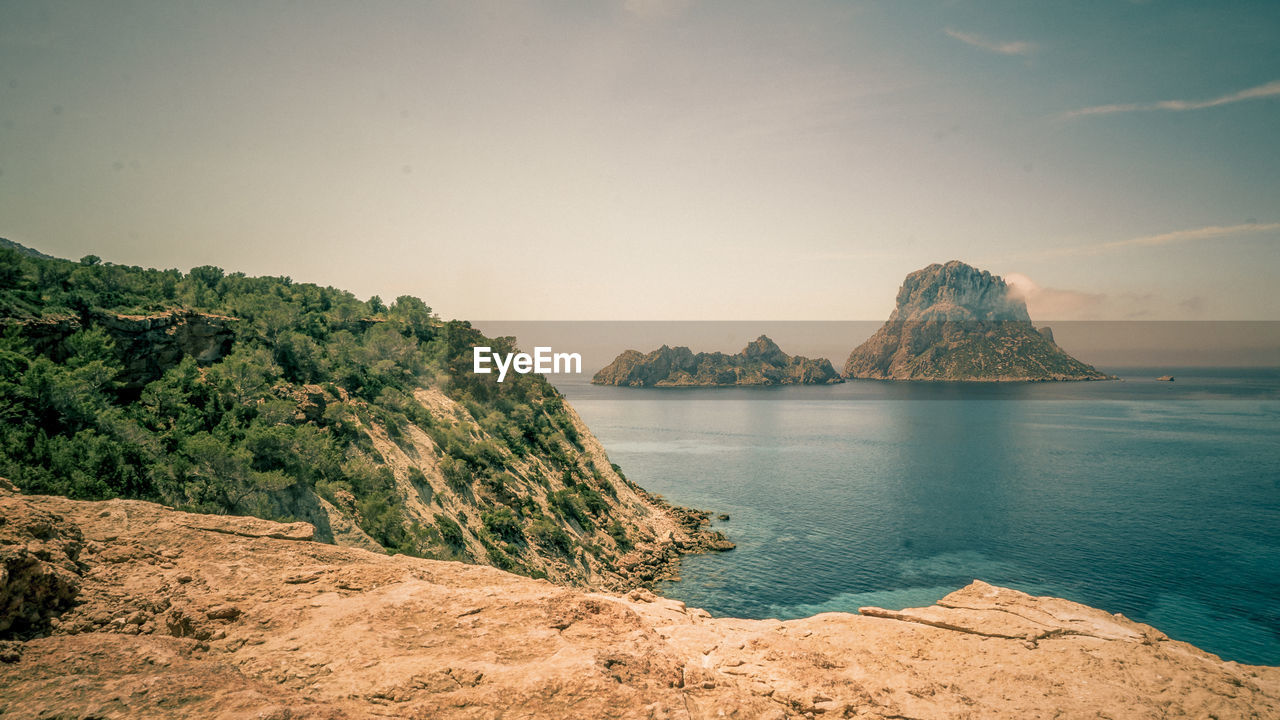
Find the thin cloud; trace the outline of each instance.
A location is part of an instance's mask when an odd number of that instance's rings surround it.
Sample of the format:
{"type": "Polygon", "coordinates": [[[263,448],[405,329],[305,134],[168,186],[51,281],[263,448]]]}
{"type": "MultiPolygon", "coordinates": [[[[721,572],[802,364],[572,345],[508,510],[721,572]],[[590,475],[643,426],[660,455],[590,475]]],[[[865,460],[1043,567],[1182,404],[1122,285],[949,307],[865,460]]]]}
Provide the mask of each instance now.
{"type": "Polygon", "coordinates": [[[1040,286],[1024,274],[1015,272],[1003,275],[1012,296],[1025,302],[1031,317],[1039,323],[1054,321],[1127,320],[1149,319],[1164,316],[1169,319],[1189,319],[1203,316],[1210,305],[1203,297],[1195,296],[1174,302],[1162,296],[1147,292],[1087,292],[1069,289],[1040,286]],[[1176,318],[1169,318],[1168,311],[1171,304],[1180,310],[1176,318]]]}
{"type": "Polygon", "coordinates": [[[1110,298],[1107,294],[1083,292],[1074,290],[1040,286],[1023,273],[1009,273],[1004,275],[1012,297],[1023,300],[1028,305],[1028,312],[1038,319],[1096,319],[1105,310],[1110,298]]]}
{"type": "Polygon", "coordinates": [[[806,253],[798,256],[803,262],[822,261],[909,261],[919,259],[920,253],[911,253],[887,251],[860,251],[856,250],[845,252],[818,252],[806,253]]]}
{"type": "Polygon", "coordinates": [[[973,47],[1004,55],[1019,56],[1025,56],[1031,54],[1035,49],[1035,44],[1023,41],[997,41],[988,39],[978,35],[949,28],[943,32],[949,36],[973,47]]]}
{"type": "Polygon", "coordinates": [[[1135,247],[1154,247],[1172,244],[1198,242],[1235,236],[1280,231],[1280,222],[1275,223],[1250,223],[1226,226],[1211,226],[1173,231],[1164,233],[1096,244],[1047,250],[1035,256],[1039,258],[1047,258],[1098,255],[1135,247]]]}
{"type": "Polygon", "coordinates": [[[688,7],[691,0],[626,0],[624,6],[627,11],[641,18],[652,19],[676,16],[682,14],[688,7]]]}
{"type": "Polygon", "coordinates": [[[1068,112],[1063,115],[1067,118],[1160,110],[1178,112],[1211,108],[1246,101],[1280,96],[1280,79],[1261,85],[1203,101],[1168,100],[1151,103],[1129,103],[1094,106],[1068,112]]]}

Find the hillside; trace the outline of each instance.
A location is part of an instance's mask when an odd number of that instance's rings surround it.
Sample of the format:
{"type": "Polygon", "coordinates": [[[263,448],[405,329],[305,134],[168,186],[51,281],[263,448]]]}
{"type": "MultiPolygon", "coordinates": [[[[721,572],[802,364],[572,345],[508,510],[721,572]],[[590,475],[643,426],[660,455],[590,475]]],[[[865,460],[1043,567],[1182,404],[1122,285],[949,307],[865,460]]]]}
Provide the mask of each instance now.
{"type": "Polygon", "coordinates": [[[0,238],[0,250],[12,250],[18,253],[34,257],[45,259],[54,259],[54,257],[5,238],[0,238]]]}
{"type": "Polygon", "coordinates": [[[647,354],[634,350],[626,350],[593,377],[592,384],[637,387],[711,387],[838,383],[842,381],[828,360],[787,355],[767,336],[762,335],[736,354],[693,352],[687,347],[662,347],[647,354]]]}
{"type": "Polygon", "coordinates": [[[42,718],[464,718],[869,718],[1263,718],[1280,716],[1280,669],[1228,663],[1138,622],[1060,599],[1037,597],[976,582],[927,608],[898,611],[865,608],[861,616],[835,612],[792,621],[719,619],[640,589],[620,596],[561,587],[488,568],[383,554],[310,542],[313,527],[236,517],[193,515],[138,501],[87,502],[7,493],[0,482],[1,605],[22,623],[0,627],[0,715],[15,720],[42,718]]]}
{"type": "Polygon", "coordinates": [[[892,315],[874,335],[852,351],[843,370],[846,378],[948,381],[1027,381],[1108,380],[1109,376],[1067,354],[1055,342],[1050,328],[1034,328],[1022,299],[1011,296],[1004,280],[956,260],[943,265],[935,264],[909,274],[901,285],[892,315]]]}
{"type": "Polygon", "coordinates": [[[487,338],[464,322],[441,320],[417,297],[364,301],[332,288],[199,266],[188,273],[112,265],[90,255],[76,263],[0,247],[0,416],[0,470],[26,492],[86,499],[130,498],[156,501],[185,510],[311,522],[324,541],[417,556],[489,564],[531,576],[610,589],[649,584],[675,573],[679,553],[733,547],[699,513],[670,506],[627,481],[561,395],[540,376],[516,376],[503,383],[470,372],[471,346],[486,345],[510,352],[514,338],[487,338]]]}

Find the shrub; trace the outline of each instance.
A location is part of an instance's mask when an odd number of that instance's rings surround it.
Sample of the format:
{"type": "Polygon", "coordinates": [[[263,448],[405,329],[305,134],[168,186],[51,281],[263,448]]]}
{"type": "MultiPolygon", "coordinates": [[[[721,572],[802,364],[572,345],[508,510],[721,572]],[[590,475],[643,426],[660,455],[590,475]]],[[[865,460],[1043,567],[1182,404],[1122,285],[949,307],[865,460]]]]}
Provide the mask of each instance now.
{"type": "Polygon", "coordinates": [[[431,503],[434,496],[434,492],[432,487],[423,472],[416,466],[409,466],[407,473],[408,479],[418,492],[420,497],[424,503],[431,503]]]}
{"type": "Polygon", "coordinates": [[[601,514],[607,511],[608,507],[607,503],[600,494],[590,487],[584,484],[578,484],[575,489],[586,509],[591,513],[595,515],[601,514]]]}
{"type": "Polygon", "coordinates": [[[509,554],[496,544],[490,535],[487,531],[483,530],[477,534],[477,538],[486,551],[486,555],[489,561],[492,565],[501,569],[511,571],[515,569],[518,564],[509,554]]]}
{"type": "Polygon", "coordinates": [[[619,521],[615,519],[609,525],[606,532],[612,537],[617,544],[619,550],[625,552],[633,548],[633,543],[627,535],[625,529],[619,521]]]}
{"type": "Polygon", "coordinates": [[[543,546],[557,551],[563,554],[568,554],[572,546],[573,541],[561,528],[546,518],[540,518],[531,525],[530,530],[531,535],[543,546]]]}
{"type": "Polygon", "coordinates": [[[360,527],[377,542],[392,551],[413,554],[417,550],[406,526],[405,519],[392,493],[382,492],[364,496],[357,500],[357,507],[361,517],[360,527]]]}
{"type": "Polygon", "coordinates": [[[519,520],[509,508],[499,507],[482,513],[481,517],[484,527],[501,539],[508,542],[521,542],[524,538],[519,520]]]}
{"type": "Polygon", "coordinates": [[[589,531],[593,529],[594,525],[581,498],[571,490],[567,489],[550,493],[550,504],[555,510],[565,517],[574,520],[585,530],[589,531]]]}
{"type": "Polygon", "coordinates": [[[445,544],[453,548],[460,548],[465,546],[465,539],[461,527],[452,519],[444,515],[436,513],[434,517],[436,525],[440,533],[441,538],[445,544]]]}
{"type": "Polygon", "coordinates": [[[444,457],[440,463],[442,473],[448,486],[458,492],[463,492],[470,489],[473,478],[471,471],[465,462],[451,457],[444,457]]]}

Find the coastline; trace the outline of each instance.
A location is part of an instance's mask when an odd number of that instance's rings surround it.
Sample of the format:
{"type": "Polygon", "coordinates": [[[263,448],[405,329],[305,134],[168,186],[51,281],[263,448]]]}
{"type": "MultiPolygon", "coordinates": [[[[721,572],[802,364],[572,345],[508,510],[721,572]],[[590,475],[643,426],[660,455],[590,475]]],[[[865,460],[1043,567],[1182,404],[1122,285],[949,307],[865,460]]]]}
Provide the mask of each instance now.
{"type": "Polygon", "coordinates": [[[685,561],[679,583],[663,588],[666,595],[724,616],[781,618],[897,601],[876,595],[901,595],[911,603],[930,603],[971,578],[1118,611],[1233,660],[1275,664],[1280,654],[1266,627],[1271,605],[1265,592],[1232,590],[1246,576],[1265,588],[1270,573],[1243,553],[1222,555],[1206,548],[1229,546],[1237,532],[1249,532],[1263,558],[1274,549],[1275,494],[1265,475],[1274,460],[1274,407],[1280,396],[1280,376],[1273,370],[1177,369],[1179,384],[1157,383],[1151,368],[1108,369],[1123,376],[1119,382],[1006,384],[878,382],[844,384],[838,389],[787,388],[649,392],[566,384],[564,391],[631,479],[674,502],[731,513],[734,522],[724,527],[739,548],[729,555],[685,561]],[[1201,568],[1201,582],[1189,589],[1180,582],[1189,568],[1201,568]],[[1213,459],[1226,454],[1237,460],[1225,469],[1213,459]],[[1204,485],[1206,472],[1216,472],[1220,482],[1204,485]]]}
{"type": "Polygon", "coordinates": [[[310,525],[183,513],[140,501],[91,502],[0,492],[4,542],[34,568],[22,578],[75,587],[75,601],[43,616],[43,626],[0,646],[0,711],[24,720],[51,714],[172,718],[484,717],[518,713],[536,716],[713,718],[724,712],[744,717],[855,716],[869,718],[1033,717],[1047,713],[1241,717],[1280,713],[1280,668],[1230,663],[1121,616],[1054,598],[1036,597],[976,582],[923,609],[822,614],[793,621],[723,619],[640,589],[621,595],[567,588],[482,566],[388,555],[312,542],[310,525]],[[76,682],[66,683],[67,663],[75,663],[76,682]]]}
{"type": "MultiPolygon", "coordinates": [[[[610,462],[602,445],[567,398],[563,406],[572,421],[591,464],[602,474],[625,485],[638,498],[640,505],[646,509],[646,517],[652,537],[649,541],[639,543],[630,551],[618,558],[615,569],[622,583],[606,583],[604,587],[615,590],[639,588],[653,589],[658,583],[680,579],[681,558],[686,555],[728,551],[736,547],[721,532],[709,528],[710,512],[676,505],[646,490],[626,477],[617,466],[610,462]]],[[[569,584],[590,587],[592,583],[573,579],[569,584]]]]}

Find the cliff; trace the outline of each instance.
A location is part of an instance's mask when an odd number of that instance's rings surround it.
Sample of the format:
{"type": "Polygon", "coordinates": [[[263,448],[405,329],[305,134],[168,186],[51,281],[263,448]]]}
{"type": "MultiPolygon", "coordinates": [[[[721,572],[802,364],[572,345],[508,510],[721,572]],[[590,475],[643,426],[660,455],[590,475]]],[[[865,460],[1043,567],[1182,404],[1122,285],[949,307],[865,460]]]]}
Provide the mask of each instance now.
{"type": "Polygon", "coordinates": [[[1105,380],[1109,376],[1076,359],[1056,345],[1050,328],[1034,328],[1023,301],[1011,295],[1004,280],[956,260],[943,265],[935,264],[907,275],[898,293],[894,311],[877,333],[851,352],[844,369],[845,377],[871,379],[964,381],[1028,381],[1105,380]]]}
{"type": "Polygon", "coordinates": [[[859,615],[832,612],[794,621],[722,619],[639,589],[621,596],[566,588],[484,567],[382,554],[311,542],[312,526],[236,517],[189,514],[138,501],[85,502],[52,497],[22,496],[0,490],[0,604],[28,622],[0,630],[0,715],[17,720],[58,717],[145,718],[691,718],[1033,718],[1038,717],[1235,718],[1280,716],[1280,669],[1228,663],[1138,622],[1064,600],[1033,596],[976,582],[929,607],[898,611],[867,608],[859,615]]]}
{"type": "Polygon", "coordinates": [[[701,512],[672,506],[628,481],[561,395],[540,376],[522,376],[501,382],[471,373],[470,354],[477,344],[512,350],[512,338],[487,338],[464,322],[440,320],[422,300],[404,295],[390,304],[280,277],[254,278],[208,266],[184,272],[113,265],[91,255],[76,263],[0,245],[0,391],[7,421],[0,424],[0,476],[10,477],[26,492],[89,499],[126,498],[161,502],[187,511],[310,522],[317,540],[382,552],[486,564],[534,577],[600,589],[643,587],[676,576],[680,554],[733,548],[701,512]]]}
{"type": "Polygon", "coordinates": [[[786,355],[771,339],[763,335],[750,343],[739,353],[732,355],[721,353],[694,353],[687,347],[662,347],[647,354],[632,350],[626,350],[593,377],[592,384],[636,387],[727,386],[803,384],[830,384],[842,381],[828,360],[786,355]]]}
{"type": "Polygon", "coordinates": [[[84,313],[83,317],[59,315],[29,319],[5,319],[2,324],[16,327],[19,334],[28,341],[36,352],[62,362],[72,354],[66,342],[81,330],[99,328],[112,339],[115,352],[117,379],[126,390],[137,390],[160,377],[184,358],[191,357],[201,366],[207,366],[223,358],[230,352],[234,337],[232,326],[236,318],[181,309],[148,315],[130,315],[97,310],[84,313]]]}
{"type": "MultiPolygon", "coordinates": [[[[560,582],[616,591],[677,578],[681,554],[731,550],[735,545],[710,527],[706,512],[673,506],[629,481],[609,461],[603,447],[566,401],[561,407],[571,425],[575,445],[565,444],[559,451],[577,456],[572,464],[559,463],[553,453],[516,454],[465,407],[436,388],[419,388],[411,398],[421,409],[423,419],[391,429],[376,422],[361,427],[371,445],[371,457],[392,476],[401,526],[429,528],[435,531],[433,556],[482,563],[560,582]],[[450,458],[440,439],[462,437],[496,455],[492,460],[499,473],[475,473],[450,458]]],[[[287,513],[322,528],[319,540],[380,551],[381,545],[358,527],[361,500],[348,493],[333,504],[312,493],[303,493],[287,513]]]]}

